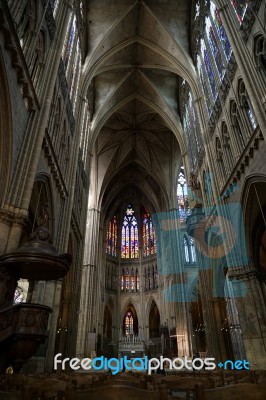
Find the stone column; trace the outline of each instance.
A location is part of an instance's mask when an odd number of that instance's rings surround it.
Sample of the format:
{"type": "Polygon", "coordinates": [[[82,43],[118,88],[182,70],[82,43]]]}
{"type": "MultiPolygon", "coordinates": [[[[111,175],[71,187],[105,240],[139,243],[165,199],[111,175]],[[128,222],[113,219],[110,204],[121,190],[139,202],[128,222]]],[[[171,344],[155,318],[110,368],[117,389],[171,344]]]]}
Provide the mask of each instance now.
{"type": "Polygon", "coordinates": [[[95,307],[96,301],[96,297],[100,295],[99,291],[97,290],[98,284],[96,281],[97,273],[96,268],[98,267],[97,262],[99,239],[99,227],[100,211],[96,209],[89,209],[87,219],[87,227],[85,243],[85,250],[82,277],[80,310],[77,343],[77,354],[82,357],[89,356],[88,351],[88,334],[96,332],[96,312],[95,307]]]}
{"type": "Polygon", "coordinates": [[[156,217],[154,226],[157,239],[158,255],[158,263],[159,271],[162,276],[164,283],[164,298],[162,303],[167,311],[166,302],[174,302],[174,311],[176,318],[176,328],[179,345],[178,352],[179,356],[185,355],[189,356],[191,353],[191,347],[189,329],[189,311],[187,293],[189,285],[189,277],[184,267],[184,263],[182,255],[182,250],[181,239],[183,237],[179,223],[177,210],[171,210],[164,215],[160,215],[158,221],[156,217]],[[169,287],[165,286],[171,276],[172,278],[173,285],[169,287]]]}

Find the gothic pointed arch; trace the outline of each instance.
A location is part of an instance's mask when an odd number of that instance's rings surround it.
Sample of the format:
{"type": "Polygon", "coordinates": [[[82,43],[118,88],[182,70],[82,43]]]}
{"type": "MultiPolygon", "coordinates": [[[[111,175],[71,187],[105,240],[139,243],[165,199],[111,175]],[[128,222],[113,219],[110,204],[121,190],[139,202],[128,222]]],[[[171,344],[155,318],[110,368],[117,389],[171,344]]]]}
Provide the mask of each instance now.
{"type": "Polygon", "coordinates": [[[150,339],[155,338],[159,338],[160,336],[160,324],[161,322],[159,310],[156,303],[155,302],[153,298],[152,300],[149,311],[149,337],[150,339]]]}
{"type": "MultiPolygon", "coordinates": [[[[45,173],[40,173],[36,175],[36,176],[32,192],[29,208],[29,213],[30,227],[32,232],[37,226],[44,224],[49,230],[51,237],[54,238],[54,203],[49,175],[45,173]],[[43,213],[46,216],[43,219],[43,213]]],[[[28,231],[28,236],[30,233],[28,231]]]]}
{"type": "Polygon", "coordinates": [[[113,302],[111,298],[110,297],[104,309],[103,322],[103,337],[108,339],[112,339],[112,333],[113,319],[113,315],[114,307],[113,302]]]}
{"type": "Polygon", "coordinates": [[[266,217],[266,179],[264,175],[253,175],[246,179],[242,195],[242,201],[243,213],[245,232],[242,233],[246,244],[246,250],[261,276],[264,280],[266,277],[265,249],[264,251],[266,233],[265,235],[266,227],[265,223],[266,217]]]}
{"type": "Polygon", "coordinates": [[[138,335],[139,331],[139,327],[138,318],[136,310],[134,306],[130,301],[127,306],[123,315],[122,324],[122,333],[127,336],[130,335],[138,335]]]}

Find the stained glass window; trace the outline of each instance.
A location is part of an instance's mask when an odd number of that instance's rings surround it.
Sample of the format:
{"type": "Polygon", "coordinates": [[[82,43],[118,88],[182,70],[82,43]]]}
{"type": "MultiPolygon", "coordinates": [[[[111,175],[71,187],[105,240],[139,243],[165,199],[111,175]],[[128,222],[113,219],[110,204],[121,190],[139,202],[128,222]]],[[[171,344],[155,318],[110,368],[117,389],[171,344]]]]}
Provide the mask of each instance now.
{"type": "Polygon", "coordinates": [[[139,255],[139,251],[138,230],[138,224],[135,216],[134,215],[134,211],[131,204],[129,204],[123,221],[122,229],[121,258],[137,258],[139,255]]]}
{"type": "Polygon", "coordinates": [[[206,19],[206,32],[210,47],[215,61],[220,78],[222,79],[225,73],[225,67],[223,63],[222,57],[219,49],[216,37],[215,32],[210,19],[208,16],[206,19]]]}
{"type": "Polygon", "coordinates": [[[212,19],[221,43],[227,60],[229,60],[232,53],[232,49],[227,35],[224,28],[218,9],[216,7],[212,1],[210,4],[210,15],[212,19]]]}
{"type": "Polygon", "coordinates": [[[238,143],[239,149],[241,149],[245,148],[246,142],[246,140],[243,134],[243,131],[240,125],[240,121],[239,111],[237,105],[235,101],[231,101],[230,108],[231,123],[238,143]]]}
{"type": "Polygon", "coordinates": [[[242,22],[247,9],[247,1],[245,0],[231,0],[231,2],[233,6],[238,19],[241,25],[242,22]]]}
{"type": "Polygon", "coordinates": [[[129,275],[129,271],[127,268],[125,275],[125,287],[124,285],[125,290],[129,290],[130,282],[129,284],[130,280],[129,275]]]}
{"type": "Polygon", "coordinates": [[[188,201],[188,194],[187,185],[184,172],[184,167],[181,167],[181,169],[179,175],[177,189],[177,200],[178,204],[179,218],[180,222],[185,222],[190,212],[188,201]]]}
{"type": "Polygon", "coordinates": [[[156,246],[155,233],[153,228],[151,216],[147,210],[144,211],[143,224],[142,228],[143,230],[143,254],[144,256],[148,256],[156,253],[156,246]]]}
{"type": "Polygon", "coordinates": [[[135,277],[134,272],[132,267],[131,271],[131,275],[130,279],[131,283],[130,281],[130,287],[131,291],[134,291],[135,289],[135,277]]]}
{"type": "Polygon", "coordinates": [[[196,262],[196,256],[195,243],[194,238],[190,237],[190,250],[191,258],[191,262],[194,263],[196,262]]]}
{"type": "Polygon", "coordinates": [[[196,262],[196,258],[195,243],[193,238],[189,236],[185,235],[183,239],[184,257],[185,264],[186,263],[194,264],[196,262]]]}
{"type": "Polygon", "coordinates": [[[75,15],[73,15],[73,18],[69,20],[68,26],[62,53],[62,58],[64,63],[66,75],[68,86],[68,93],[73,105],[73,110],[75,110],[75,106],[76,102],[78,88],[80,80],[81,64],[81,55],[79,34],[77,26],[77,20],[75,15]]]}
{"type": "Polygon", "coordinates": [[[118,232],[117,220],[116,216],[114,216],[109,223],[107,232],[107,236],[106,243],[107,241],[106,248],[106,253],[112,256],[117,257],[117,230],[118,232]]]}
{"type": "Polygon", "coordinates": [[[121,278],[121,290],[123,291],[124,290],[125,282],[125,273],[123,268],[121,278]]]}
{"type": "Polygon", "coordinates": [[[195,170],[200,158],[200,154],[203,150],[203,146],[201,136],[197,111],[194,105],[192,94],[190,90],[186,90],[187,83],[183,80],[182,84],[185,94],[183,99],[184,103],[184,108],[182,114],[182,120],[184,132],[190,160],[192,170],[195,170]]]}
{"type": "Polygon", "coordinates": [[[215,78],[211,64],[210,57],[205,44],[204,40],[202,38],[201,43],[201,52],[204,63],[206,70],[207,76],[209,80],[211,91],[212,95],[214,100],[216,100],[218,94],[217,89],[215,78]]]}
{"type": "MultiPolygon", "coordinates": [[[[197,50],[196,65],[200,83],[205,99],[209,118],[212,114],[212,109],[218,98],[218,90],[220,86],[218,78],[222,81],[226,72],[228,61],[230,60],[232,53],[232,49],[218,10],[214,3],[211,0],[208,15],[205,14],[206,10],[204,11],[205,19],[205,34],[203,38],[199,39],[196,36],[197,50]]],[[[195,11],[196,15],[198,12],[197,7],[195,11]]]]}
{"type": "Polygon", "coordinates": [[[69,34],[66,38],[65,48],[64,55],[63,60],[64,58],[65,68],[67,69],[68,64],[73,46],[74,42],[76,27],[75,22],[75,18],[71,26],[69,34]]]}
{"type": "Polygon", "coordinates": [[[130,311],[126,313],[125,320],[125,335],[130,335],[134,333],[133,329],[133,325],[134,321],[132,313],[130,311]]]}
{"type": "Polygon", "coordinates": [[[242,109],[245,113],[252,131],[256,128],[257,124],[257,122],[251,105],[248,94],[246,90],[245,84],[244,83],[242,79],[239,83],[238,92],[239,99],[240,105],[242,109]]]}
{"type": "Polygon", "coordinates": [[[184,255],[185,263],[189,263],[190,259],[189,258],[189,250],[188,241],[186,237],[184,237],[183,245],[184,247],[184,255]]]}
{"type": "Polygon", "coordinates": [[[209,91],[207,86],[206,81],[204,77],[202,64],[200,56],[198,54],[197,59],[197,69],[200,80],[200,82],[204,96],[205,102],[206,102],[207,110],[210,117],[212,109],[212,104],[210,98],[209,91]]]}
{"type": "Polygon", "coordinates": [[[136,291],[139,291],[140,287],[139,276],[138,269],[136,269],[136,291]]]}

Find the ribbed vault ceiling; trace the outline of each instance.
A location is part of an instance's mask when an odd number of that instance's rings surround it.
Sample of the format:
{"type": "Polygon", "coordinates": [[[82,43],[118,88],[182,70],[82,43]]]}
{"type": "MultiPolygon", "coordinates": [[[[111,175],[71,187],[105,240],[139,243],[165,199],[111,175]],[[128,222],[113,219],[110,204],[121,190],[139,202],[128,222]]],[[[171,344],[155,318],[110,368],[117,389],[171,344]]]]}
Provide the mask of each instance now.
{"type": "Polygon", "coordinates": [[[131,196],[143,197],[143,202],[152,204],[153,209],[159,210],[169,206],[173,194],[170,186],[173,169],[170,155],[174,155],[177,160],[181,161],[181,153],[185,151],[182,129],[178,112],[178,92],[180,76],[188,81],[195,90],[195,73],[192,61],[189,55],[189,30],[191,15],[191,2],[187,0],[149,0],[143,1],[121,0],[89,0],[85,9],[88,52],[85,64],[83,85],[84,95],[88,96],[91,107],[92,133],[93,151],[98,160],[98,170],[97,197],[105,210],[111,210],[125,200],[123,194],[131,188],[131,196]]]}

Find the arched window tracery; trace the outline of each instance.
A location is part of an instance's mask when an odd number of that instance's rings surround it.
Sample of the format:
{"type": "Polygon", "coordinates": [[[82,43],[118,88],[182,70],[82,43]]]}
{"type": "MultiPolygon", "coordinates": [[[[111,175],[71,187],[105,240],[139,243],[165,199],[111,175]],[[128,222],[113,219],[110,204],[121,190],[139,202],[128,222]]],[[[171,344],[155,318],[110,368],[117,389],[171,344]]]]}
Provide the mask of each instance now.
{"type": "Polygon", "coordinates": [[[177,190],[177,200],[178,206],[179,218],[180,222],[185,222],[187,218],[190,214],[190,212],[188,200],[188,192],[187,183],[185,177],[184,167],[181,167],[178,179],[177,190]]]}
{"type": "Polygon", "coordinates": [[[131,311],[128,311],[125,316],[124,324],[125,334],[126,336],[135,334],[134,333],[134,319],[131,311]]]}
{"type": "Polygon", "coordinates": [[[201,134],[198,115],[192,93],[188,84],[184,79],[181,83],[180,92],[180,101],[181,105],[180,110],[182,123],[185,135],[185,138],[192,170],[195,170],[200,163],[204,150],[203,142],[201,134]]]}
{"type": "Polygon", "coordinates": [[[139,245],[138,228],[138,224],[131,204],[129,204],[126,211],[123,222],[122,227],[122,235],[121,258],[137,258],[139,255],[139,245]]]}
{"type": "Polygon", "coordinates": [[[226,172],[224,162],[224,155],[222,145],[220,140],[219,137],[217,137],[215,138],[215,142],[216,158],[219,170],[220,176],[223,178],[226,172]]]}
{"type": "Polygon", "coordinates": [[[146,210],[144,210],[143,221],[142,230],[143,228],[143,253],[144,257],[146,257],[152,255],[156,253],[156,245],[155,234],[152,222],[152,219],[149,212],[146,210]]]}
{"type": "Polygon", "coordinates": [[[183,240],[183,251],[184,263],[187,264],[195,264],[196,262],[196,256],[195,243],[194,238],[191,237],[187,235],[184,235],[183,240]]]}
{"type": "Polygon", "coordinates": [[[199,78],[201,88],[203,92],[206,105],[209,117],[213,117],[213,109],[215,109],[214,113],[218,113],[216,109],[223,100],[219,93],[223,93],[224,82],[228,67],[228,64],[232,57],[232,49],[228,37],[226,33],[220,16],[219,11],[214,3],[211,0],[208,4],[207,2],[202,10],[198,2],[198,9],[196,9],[196,19],[201,19],[200,25],[205,27],[204,36],[197,40],[197,49],[195,58],[195,62],[199,78]]]}
{"type": "MultiPolygon", "coordinates": [[[[240,80],[238,86],[238,94],[240,106],[244,112],[245,117],[248,121],[249,129],[252,131],[256,128],[257,124],[257,122],[254,114],[246,88],[243,80],[240,80]]],[[[246,135],[249,136],[249,133],[246,135]]]]}
{"type": "Polygon", "coordinates": [[[183,241],[184,251],[184,255],[185,263],[189,263],[190,262],[189,253],[189,249],[188,240],[186,236],[185,235],[183,241]]]}
{"type": "Polygon", "coordinates": [[[224,150],[226,162],[227,166],[228,164],[228,169],[231,170],[234,165],[234,162],[235,158],[233,155],[231,147],[231,141],[230,136],[228,130],[227,124],[223,121],[221,130],[222,132],[222,145],[224,150]]]}
{"type": "Polygon", "coordinates": [[[81,64],[81,53],[79,33],[77,25],[77,20],[76,15],[73,15],[72,19],[70,19],[68,24],[67,31],[63,48],[62,53],[62,57],[64,65],[67,83],[68,85],[68,94],[72,104],[73,110],[75,112],[78,89],[80,80],[81,64]]]}
{"type": "Polygon", "coordinates": [[[244,17],[248,7],[247,1],[245,0],[231,0],[231,3],[232,5],[238,20],[240,24],[242,24],[244,17]]]}
{"type": "Polygon", "coordinates": [[[106,242],[106,253],[114,257],[117,257],[117,240],[118,230],[117,217],[115,216],[113,216],[108,225],[106,242]]]}
{"type": "Polygon", "coordinates": [[[236,102],[233,100],[232,99],[230,106],[230,114],[232,127],[234,131],[237,141],[239,149],[239,151],[242,151],[244,147],[245,149],[246,142],[245,138],[242,132],[243,132],[242,128],[240,124],[240,117],[238,108],[236,102]]]}
{"type": "Polygon", "coordinates": [[[255,38],[254,47],[254,52],[255,60],[256,64],[260,71],[264,79],[266,80],[266,38],[264,35],[260,35],[255,38]]]}

